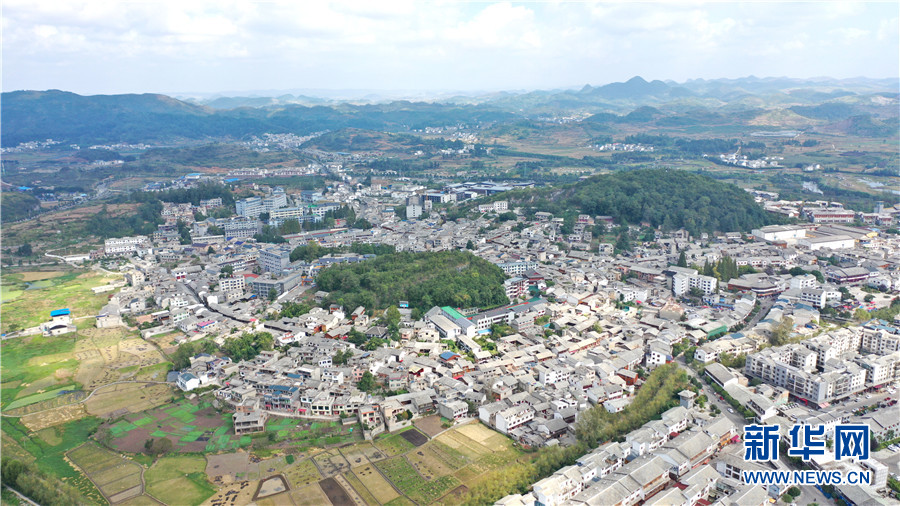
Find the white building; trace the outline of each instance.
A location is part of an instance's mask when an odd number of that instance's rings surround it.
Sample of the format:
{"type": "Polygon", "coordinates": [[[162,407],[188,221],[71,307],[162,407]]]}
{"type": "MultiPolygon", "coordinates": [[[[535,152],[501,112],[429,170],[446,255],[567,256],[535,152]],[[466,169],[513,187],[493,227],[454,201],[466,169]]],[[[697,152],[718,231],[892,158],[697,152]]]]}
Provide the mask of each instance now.
{"type": "Polygon", "coordinates": [[[139,247],[147,245],[149,242],[147,237],[142,235],[138,236],[128,237],[105,239],[104,250],[105,255],[121,255],[134,253],[139,247]]]}

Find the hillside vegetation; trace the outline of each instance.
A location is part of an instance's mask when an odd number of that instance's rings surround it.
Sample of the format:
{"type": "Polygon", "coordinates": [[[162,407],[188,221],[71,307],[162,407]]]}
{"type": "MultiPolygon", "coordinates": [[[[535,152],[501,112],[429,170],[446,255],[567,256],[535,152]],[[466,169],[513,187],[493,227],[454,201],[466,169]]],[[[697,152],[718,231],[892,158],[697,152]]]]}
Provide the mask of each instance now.
{"type": "Polygon", "coordinates": [[[542,189],[517,193],[514,203],[524,205],[530,211],[546,211],[561,216],[576,211],[594,216],[601,215],[612,216],[617,223],[637,225],[643,222],[668,230],[684,228],[693,233],[723,231],[749,231],[754,228],[779,222],[779,218],[764,211],[747,192],[734,185],[723,183],[703,175],[677,170],[649,169],[595,176],[560,189],[542,189]]]}
{"type": "Polygon", "coordinates": [[[436,305],[450,305],[456,307],[481,307],[498,305],[507,301],[502,286],[505,275],[500,268],[467,252],[454,251],[417,253],[405,252],[380,255],[376,259],[346,266],[334,266],[323,270],[317,277],[318,289],[330,292],[328,302],[341,304],[350,310],[360,305],[370,308],[384,308],[396,304],[401,300],[408,300],[410,307],[425,311],[436,305]]]}
{"type": "Polygon", "coordinates": [[[0,207],[1,205],[0,214],[4,223],[17,221],[33,214],[40,209],[40,201],[32,195],[23,193],[4,192],[0,198],[0,207]]]}

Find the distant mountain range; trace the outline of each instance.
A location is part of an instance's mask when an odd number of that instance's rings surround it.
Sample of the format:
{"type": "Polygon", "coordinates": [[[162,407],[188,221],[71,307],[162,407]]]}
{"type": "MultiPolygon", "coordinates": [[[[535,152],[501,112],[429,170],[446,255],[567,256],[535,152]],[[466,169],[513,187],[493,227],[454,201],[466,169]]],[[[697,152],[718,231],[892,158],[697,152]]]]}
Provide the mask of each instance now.
{"type": "Polygon", "coordinates": [[[402,131],[463,123],[470,125],[571,116],[585,117],[595,123],[628,123],[659,127],[730,123],[761,127],[820,128],[837,133],[855,133],[861,135],[896,135],[900,79],[832,79],[748,78],[737,79],[691,80],[684,83],[649,81],[637,76],[624,82],[595,86],[587,85],[577,90],[544,90],[518,93],[507,92],[468,96],[461,95],[430,101],[353,102],[289,94],[267,97],[222,97],[185,101],[158,94],[143,94],[83,96],[59,90],[2,93],[2,146],[6,147],[33,140],[53,139],[71,143],[170,142],[186,139],[239,139],[268,132],[300,134],[351,127],[364,129],[402,131]]]}

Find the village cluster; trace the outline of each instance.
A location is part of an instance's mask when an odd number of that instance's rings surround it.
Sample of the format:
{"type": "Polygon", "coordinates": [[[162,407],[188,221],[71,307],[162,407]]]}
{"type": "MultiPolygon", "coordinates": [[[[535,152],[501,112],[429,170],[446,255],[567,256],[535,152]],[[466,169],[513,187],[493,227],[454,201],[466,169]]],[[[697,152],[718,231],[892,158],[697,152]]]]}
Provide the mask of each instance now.
{"type": "MultiPolygon", "coordinates": [[[[640,389],[644,375],[689,350],[717,414],[697,404],[694,392],[682,391],[682,404],[626,436],[624,442],[605,444],[537,484],[529,494],[506,497],[502,504],[691,504],[717,497],[720,504],[762,504],[786,490],[745,485],[737,477],[740,470],[761,465],[742,460],[736,442],[746,416],[765,423],[826,425],[850,421],[868,424],[876,437],[887,441],[900,433],[891,389],[900,378],[900,322],[874,319],[853,323],[852,314],[888,306],[900,288],[900,239],[846,223],[832,204],[819,202],[805,210],[809,224],[764,227],[745,234],[652,233],[625,255],[615,255],[610,244],[591,249],[595,225],[615,226],[610,217],[581,215],[566,234],[562,218],[539,212],[530,220],[503,200],[490,200],[455,222],[440,219],[441,204],[493,195],[515,188],[505,183],[465,183],[434,191],[412,183],[373,179],[370,187],[339,182],[324,191],[286,191],[281,188],[260,188],[262,195],[237,201],[232,217],[196,219],[224,206],[220,198],[194,204],[164,204],[164,224],[151,236],[112,238],[88,257],[100,258],[107,269],[122,272],[123,281],[94,289],[112,294],[97,318],[97,327],[123,326],[131,318],[145,337],[180,329],[185,342],[210,338],[219,344],[248,332],[269,332],[277,348],[242,362],[200,353],[170,379],[184,391],[212,386],[217,399],[233,406],[235,433],[262,431],[269,416],[359,420],[368,437],[409,426],[416,418],[437,413],[452,423],[477,419],[526,447],[573,444],[579,414],[597,405],[613,414],[626,408],[640,389]],[[310,261],[290,259],[293,248],[312,242],[326,249],[359,244],[387,244],[399,251],[466,250],[499,266],[510,277],[503,283],[509,304],[488,310],[442,306],[417,314],[398,298],[399,338],[392,341],[384,313],[376,308],[324,305],[297,316],[282,316],[282,309],[302,297],[312,305],[329,296],[315,287],[316,273],[335,263],[368,262],[372,254],[330,253],[310,261]],[[348,207],[375,227],[359,230],[338,217],[331,227],[287,235],[285,245],[256,242],[264,224],[279,225],[290,219],[320,223],[331,212],[348,207]],[[367,351],[347,340],[356,332],[386,344],[367,351]],[[707,267],[733,261],[737,275],[725,277],[707,267]],[[383,387],[375,393],[357,387],[367,374],[383,387]],[[822,321],[825,312],[849,323],[842,327],[822,321]],[[747,411],[739,414],[725,402],[727,395],[747,411]],[[498,222],[497,215],[512,212],[516,219],[498,222]],[[499,326],[510,330],[506,335],[490,335],[499,326]],[[405,205],[406,219],[397,216],[397,207],[405,205]]],[[[869,486],[844,487],[843,496],[876,500],[888,477],[887,467],[874,458],[864,463],[821,461],[816,466],[868,466],[877,480],[869,486]]],[[[73,316],[63,309],[35,331],[53,335],[74,331],[73,316]]],[[[900,209],[878,207],[876,222],[896,222],[900,209]]],[[[73,263],[86,256],[64,258],[73,263]]]]}

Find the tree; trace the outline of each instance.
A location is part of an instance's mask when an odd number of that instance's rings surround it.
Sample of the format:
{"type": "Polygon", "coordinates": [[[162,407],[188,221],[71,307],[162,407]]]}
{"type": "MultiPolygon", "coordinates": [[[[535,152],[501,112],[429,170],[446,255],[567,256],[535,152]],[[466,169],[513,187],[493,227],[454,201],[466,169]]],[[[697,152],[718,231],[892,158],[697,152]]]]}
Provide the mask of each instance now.
{"type": "Polygon", "coordinates": [[[868,303],[873,301],[874,299],[874,295],[870,294],[867,294],[864,298],[864,302],[866,302],[868,303]]]}
{"type": "Polygon", "coordinates": [[[631,250],[631,244],[628,235],[627,231],[620,233],[615,244],[614,248],[616,252],[625,252],[631,250]]]}
{"type": "Polygon", "coordinates": [[[353,354],[352,350],[348,349],[346,350],[338,350],[332,358],[332,363],[336,365],[343,365],[347,364],[348,360],[352,358],[353,354]]]}
{"type": "Polygon", "coordinates": [[[33,254],[33,250],[31,244],[26,242],[20,246],[17,250],[16,254],[19,256],[30,256],[33,254]]]}
{"type": "Polygon", "coordinates": [[[179,370],[184,369],[190,366],[190,358],[194,356],[197,352],[195,343],[187,342],[180,345],[170,357],[173,363],[174,370],[179,370]]]}
{"type": "Polygon", "coordinates": [[[215,249],[211,246],[210,245],[207,249],[207,254],[210,255],[215,254],[215,249]]]}
{"type": "Polygon", "coordinates": [[[773,328],[769,337],[769,343],[773,346],[779,346],[787,343],[792,332],[794,323],[792,317],[786,317],[774,328],[773,328]]]}
{"type": "Polygon", "coordinates": [[[679,255],[676,266],[680,267],[684,267],[686,268],[688,266],[686,256],[686,254],[684,250],[682,250],[679,255]]]}
{"type": "Polygon", "coordinates": [[[472,240],[470,239],[469,239],[466,244],[466,249],[470,250],[474,250],[475,248],[475,246],[472,240]]]}
{"type": "Polygon", "coordinates": [[[269,301],[274,301],[277,299],[278,295],[277,290],[274,288],[270,288],[270,289],[268,293],[268,297],[269,301]]]}
{"type": "Polygon", "coordinates": [[[144,447],[147,454],[151,456],[158,456],[163,455],[169,451],[170,451],[173,446],[172,441],[165,437],[153,439],[154,438],[146,439],[144,447]]]}
{"type": "Polygon", "coordinates": [[[268,222],[270,218],[270,213],[268,212],[261,212],[259,216],[259,220],[264,221],[262,222],[268,223],[268,222]]]}
{"type": "Polygon", "coordinates": [[[371,372],[365,371],[360,379],[356,385],[358,389],[364,392],[371,392],[375,387],[375,379],[371,372]]]}
{"type": "Polygon", "coordinates": [[[234,269],[232,265],[227,265],[223,267],[222,267],[220,271],[220,273],[228,276],[232,276],[234,273],[234,269]]]}
{"type": "Polygon", "coordinates": [[[181,245],[191,244],[192,241],[190,233],[190,229],[183,221],[179,219],[176,223],[177,230],[179,234],[179,241],[181,245]]]}

